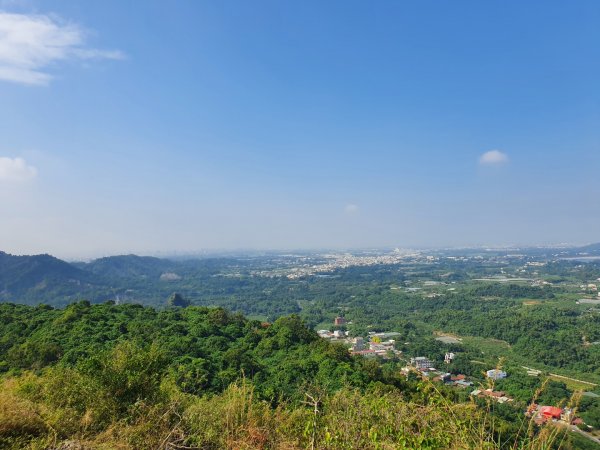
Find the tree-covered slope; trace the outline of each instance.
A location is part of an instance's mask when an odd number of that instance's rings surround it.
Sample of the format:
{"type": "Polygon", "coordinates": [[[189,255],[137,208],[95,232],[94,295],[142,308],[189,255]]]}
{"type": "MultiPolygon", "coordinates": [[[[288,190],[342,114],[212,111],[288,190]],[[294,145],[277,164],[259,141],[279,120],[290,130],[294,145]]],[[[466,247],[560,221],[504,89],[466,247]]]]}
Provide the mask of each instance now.
{"type": "Polygon", "coordinates": [[[250,320],[219,308],[189,307],[159,311],[138,305],[92,304],[80,301],[63,309],[0,304],[0,448],[60,449],[218,449],[222,448],[269,449],[383,449],[552,448],[557,441],[564,449],[577,448],[559,427],[524,427],[522,418],[513,423],[491,413],[490,409],[472,402],[461,402],[452,392],[428,382],[407,379],[393,366],[383,367],[376,361],[350,356],[346,349],[320,339],[296,316],[283,317],[271,324],[250,320]]]}
{"type": "Polygon", "coordinates": [[[0,301],[10,301],[26,303],[35,303],[49,299],[53,300],[55,304],[60,305],[92,293],[101,283],[93,274],[77,268],[66,262],[49,255],[18,256],[0,252],[0,301]]]}
{"type": "Polygon", "coordinates": [[[154,257],[131,255],[123,255],[113,256],[96,259],[88,263],[77,263],[77,266],[84,270],[107,279],[132,278],[156,279],[166,272],[175,272],[181,264],[168,260],[154,257]]]}
{"type": "MultiPolygon", "coordinates": [[[[232,314],[222,309],[198,307],[176,308],[160,311],[138,305],[91,304],[87,302],[78,302],[62,310],[43,306],[33,307],[10,304],[0,304],[0,367],[3,371],[18,369],[37,369],[53,364],[72,366],[87,358],[97,355],[123,341],[142,348],[151,344],[158,346],[166,359],[165,369],[173,372],[186,392],[218,392],[237,379],[241,374],[256,381],[259,390],[266,398],[289,397],[295,395],[295,387],[305,382],[317,382],[337,389],[347,382],[358,385],[367,383],[367,372],[373,375],[374,371],[366,368],[369,364],[362,360],[352,359],[345,349],[323,341],[296,316],[284,317],[269,325],[246,319],[238,314],[232,314]]],[[[378,381],[376,377],[371,376],[369,381],[378,381]]]]}

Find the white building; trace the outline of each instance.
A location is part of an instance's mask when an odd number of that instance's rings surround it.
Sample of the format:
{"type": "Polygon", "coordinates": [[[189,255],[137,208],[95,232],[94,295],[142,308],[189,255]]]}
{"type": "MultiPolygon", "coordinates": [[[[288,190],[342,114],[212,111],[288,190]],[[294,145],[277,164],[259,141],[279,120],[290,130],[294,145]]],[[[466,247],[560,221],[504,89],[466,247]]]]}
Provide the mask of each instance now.
{"type": "Polygon", "coordinates": [[[502,379],[507,377],[507,373],[498,369],[491,369],[486,372],[486,376],[491,379],[495,380],[502,379]]]}
{"type": "Polygon", "coordinates": [[[410,362],[412,366],[414,366],[416,369],[423,370],[429,369],[433,367],[433,362],[426,357],[414,357],[416,358],[411,358],[410,362]]]}

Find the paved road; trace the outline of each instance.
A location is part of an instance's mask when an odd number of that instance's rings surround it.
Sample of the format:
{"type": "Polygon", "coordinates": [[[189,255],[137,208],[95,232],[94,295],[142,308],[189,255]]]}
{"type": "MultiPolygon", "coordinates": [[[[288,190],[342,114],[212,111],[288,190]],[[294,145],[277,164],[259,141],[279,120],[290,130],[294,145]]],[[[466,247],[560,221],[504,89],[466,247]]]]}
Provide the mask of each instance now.
{"type": "Polygon", "coordinates": [[[579,429],[578,427],[574,426],[570,426],[571,431],[576,432],[582,435],[588,439],[600,444],[600,439],[597,438],[579,429]]]}

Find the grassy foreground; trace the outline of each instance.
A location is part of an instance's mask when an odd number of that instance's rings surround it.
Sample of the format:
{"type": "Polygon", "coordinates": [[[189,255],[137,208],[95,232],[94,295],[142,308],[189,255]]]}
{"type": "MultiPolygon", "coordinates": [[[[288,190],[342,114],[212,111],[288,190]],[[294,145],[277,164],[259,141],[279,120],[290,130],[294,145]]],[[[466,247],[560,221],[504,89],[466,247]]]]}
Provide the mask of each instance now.
{"type": "Polygon", "coordinates": [[[494,428],[492,417],[473,403],[450,403],[429,384],[421,385],[421,395],[412,400],[398,390],[385,385],[364,390],[346,387],[328,394],[315,387],[306,386],[305,400],[274,405],[257,397],[253,384],[243,379],[218,394],[203,396],[183,393],[169,377],[154,377],[151,368],[141,366],[133,373],[130,367],[141,361],[128,351],[133,347],[116,348],[110,362],[93,375],[72,368],[48,368],[40,376],[30,372],[3,380],[0,391],[0,448],[15,449],[292,449],[494,449],[499,448],[532,449],[571,448],[560,429],[552,426],[538,430],[525,426],[520,434],[501,446],[502,438],[494,428]]]}

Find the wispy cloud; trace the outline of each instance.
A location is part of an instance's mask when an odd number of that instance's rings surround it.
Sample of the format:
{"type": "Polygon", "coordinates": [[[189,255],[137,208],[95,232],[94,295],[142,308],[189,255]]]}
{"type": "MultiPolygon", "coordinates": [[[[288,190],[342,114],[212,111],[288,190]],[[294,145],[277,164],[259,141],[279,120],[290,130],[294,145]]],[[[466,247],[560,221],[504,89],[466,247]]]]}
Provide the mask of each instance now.
{"type": "Polygon", "coordinates": [[[53,15],[37,15],[9,13],[0,11],[0,80],[29,85],[46,85],[54,78],[48,71],[53,64],[63,61],[98,59],[123,59],[125,54],[116,50],[100,50],[87,47],[85,42],[86,34],[84,30],[76,24],[68,23],[53,15]]]}
{"type": "Polygon", "coordinates": [[[37,176],[37,168],[27,164],[25,160],[21,158],[0,157],[0,182],[22,182],[30,180],[37,176]]]}
{"type": "Polygon", "coordinates": [[[498,165],[508,163],[509,159],[507,154],[498,150],[491,150],[482,154],[479,159],[479,163],[483,165],[498,165]]]}
{"type": "Polygon", "coordinates": [[[349,203],[345,206],[344,210],[346,214],[356,214],[359,210],[359,209],[358,205],[349,203]]]}

